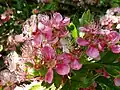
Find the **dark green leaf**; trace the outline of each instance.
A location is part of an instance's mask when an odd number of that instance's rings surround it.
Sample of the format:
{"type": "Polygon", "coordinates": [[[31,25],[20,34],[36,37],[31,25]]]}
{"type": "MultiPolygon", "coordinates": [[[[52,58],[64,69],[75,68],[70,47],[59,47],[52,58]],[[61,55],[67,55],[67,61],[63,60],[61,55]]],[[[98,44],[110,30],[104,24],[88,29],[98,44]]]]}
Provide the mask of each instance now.
{"type": "Polygon", "coordinates": [[[102,76],[101,76],[97,78],[96,81],[97,82],[104,85],[108,87],[112,90],[116,90],[115,89],[113,82],[112,83],[109,79],[102,76]]]}
{"type": "Polygon", "coordinates": [[[62,77],[55,72],[54,73],[54,77],[53,81],[56,88],[57,88],[61,85],[62,77]]]}
{"type": "Polygon", "coordinates": [[[120,55],[119,54],[115,54],[110,51],[108,51],[101,59],[101,60],[97,62],[102,63],[107,63],[105,64],[109,63],[113,63],[119,56],[120,58],[120,55]]]}

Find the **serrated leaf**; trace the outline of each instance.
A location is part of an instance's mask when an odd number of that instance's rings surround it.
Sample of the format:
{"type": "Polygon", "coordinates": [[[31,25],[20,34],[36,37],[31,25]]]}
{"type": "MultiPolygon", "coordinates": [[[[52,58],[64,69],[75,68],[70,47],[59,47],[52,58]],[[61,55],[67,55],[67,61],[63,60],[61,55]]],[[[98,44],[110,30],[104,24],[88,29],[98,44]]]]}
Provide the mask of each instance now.
{"type": "Polygon", "coordinates": [[[75,71],[75,72],[71,78],[71,84],[73,86],[72,84],[77,83],[76,87],[77,89],[80,88],[86,88],[90,86],[95,80],[99,75],[100,74],[94,74],[91,72],[90,72],[88,68],[84,68],[84,66],[81,70],[77,71],[75,71]],[[73,82],[74,82],[75,83],[73,83],[73,82]]]}
{"type": "Polygon", "coordinates": [[[83,13],[82,17],[79,19],[80,25],[81,26],[83,26],[90,23],[93,19],[93,17],[91,13],[90,14],[90,10],[87,10],[87,11],[83,13]]]}

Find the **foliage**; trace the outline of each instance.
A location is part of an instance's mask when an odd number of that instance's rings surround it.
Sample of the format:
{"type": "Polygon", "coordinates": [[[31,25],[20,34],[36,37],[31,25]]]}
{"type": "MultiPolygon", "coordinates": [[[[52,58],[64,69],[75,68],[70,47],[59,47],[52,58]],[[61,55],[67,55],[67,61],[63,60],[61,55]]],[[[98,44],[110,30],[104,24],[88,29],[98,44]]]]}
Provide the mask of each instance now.
{"type": "Polygon", "coordinates": [[[10,90],[8,89],[17,90],[53,90],[114,90],[120,90],[120,6],[120,0],[58,0],[0,0],[0,54],[1,59],[0,64],[0,90],[10,90]],[[23,85],[24,87],[20,86],[23,85]]]}

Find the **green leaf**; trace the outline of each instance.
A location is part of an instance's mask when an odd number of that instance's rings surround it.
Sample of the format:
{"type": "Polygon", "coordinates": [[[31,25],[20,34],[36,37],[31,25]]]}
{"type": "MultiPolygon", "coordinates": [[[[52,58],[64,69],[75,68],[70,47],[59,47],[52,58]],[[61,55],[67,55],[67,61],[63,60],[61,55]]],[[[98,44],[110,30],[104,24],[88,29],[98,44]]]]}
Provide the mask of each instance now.
{"type": "Polygon", "coordinates": [[[30,62],[26,62],[25,65],[31,67],[33,67],[33,64],[30,62]]]}
{"type": "Polygon", "coordinates": [[[40,90],[39,87],[40,89],[40,85],[36,85],[32,86],[33,87],[29,90],[40,90]]]}
{"type": "Polygon", "coordinates": [[[119,75],[120,70],[120,66],[115,66],[107,65],[105,66],[106,68],[105,69],[111,76],[116,77],[120,77],[120,73],[119,75]]]}
{"type": "Polygon", "coordinates": [[[71,34],[74,39],[76,39],[78,36],[78,31],[76,27],[72,22],[71,24],[70,22],[69,27],[71,30],[71,34]]]}
{"type": "Polygon", "coordinates": [[[75,13],[77,14],[73,14],[71,17],[72,21],[76,27],[78,27],[80,22],[79,21],[79,13],[75,13]]]}
{"type": "Polygon", "coordinates": [[[4,87],[0,86],[0,90],[3,90],[3,88],[4,87]]]}
{"type": "Polygon", "coordinates": [[[55,2],[51,2],[51,3],[43,5],[41,8],[41,11],[53,11],[57,10],[57,3],[55,2]]]}
{"type": "Polygon", "coordinates": [[[83,13],[82,17],[79,19],[80,25],[81,26],[83,26],[90,23],[93,19],[93,16],[90,12],[90,10],[87,10],[87,11],[83,13]]]}
{"type": "Polygon", "coordinates": [[[45,87],[41,86],[41,82],[37,82],[39,83],[32,84],[28,86],[31,87],[29,90],[45,90],[45,87]]]}
{"type": "MultiPolygon", "coordinates": [[[[109,79],[102,76],[101,76],[97,78],[96,81],[97,83],[102,84],[105,86],[109,87],[111,90],[115,90],[114,83],[109,79]]],[[[103,90],[104,90],[104,89],[103,88],[103,90]]],[[[105,90],[106,90],[106,89],[105,88],[105,90]]]]}
{"type": "Polygon", "coordinates": [[[42,67],[38,70],[40,74],[40,76],[45,76],[45,75],[47,72],[47,68],[43,67],[42,67]]]}
{"type": "Polygon", "coordinates": [[[57,86],[57,88],[60,87],[62,79],[62,77],[55,72],[54,73],[54,77],[53,81],[56,88],[57,86]]]}
{"type": "Polygon", "coordinates": [[[115,54],[110,51],[108,51],[108,52],[104,54],[104,55],[101,59],[101,60],[97,62],[107,64],[113,63],[116,59],[117,60],[118,57],[120,57],[120,54],[115,54]]]}
{"type": "Polygon", "coordinates": [[[75,89],[76,87],[76,89],[81,88],[86,88],[90,86],[95,80],[99,75],[100,74],[94,74],[92,70],[91,72],[88,68],[84,68],[84,67],[78,71],[74,71],[73,75],[70,80],[71,80],[71,86],[74,86],[74,83],[76,83],[75,89]]]}

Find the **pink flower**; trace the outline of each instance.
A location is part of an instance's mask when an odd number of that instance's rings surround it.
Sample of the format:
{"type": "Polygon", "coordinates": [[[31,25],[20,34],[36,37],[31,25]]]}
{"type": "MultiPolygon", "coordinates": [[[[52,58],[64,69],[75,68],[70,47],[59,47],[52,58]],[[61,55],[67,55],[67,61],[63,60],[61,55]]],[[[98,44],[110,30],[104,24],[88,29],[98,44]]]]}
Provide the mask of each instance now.
{"type": "Polygon", "coordinates": [[[61,14],[56,12],[56,13],[53,14],[54,22],[55,23],[60,23],[63,19],[63,18],[61,14]]]}
{"type": "Polygon", "coordinates": [[[42,41],[42,35],[41,35],[38,33],[37,32],[35,36],[34,34],[34,40],[33,38],[34,45],[35,47],[41,45],[42,41]]]}
{"type": "Polygon", "coordinates": [[[51,28],[47,26],[45,26],[45,29],[40,31],[43,33],[47,40],[51,40],[52,38],[52,33],[53,35],[52,30],[52,28],[51,28]]]}
{"type": "Polygon", "coordinates": [[[66,75],[70,72],[70,68],[68,64],[57,64],[56,67],[56,72],[60,75],[66,75]]]}
{"type": "Polygon", "coordinates": [[[49,46],[44,46],[41,50],[41,52],[45,59],[48,60],[53,59],[55,56],[55,51],[54,50],[51,46],[47,45],[49,46]]]}
{"type": "Polygon", "coordinates": [[[120,86],[120,78],[115,78],[114,81],[115,86],[120,86]]]}
{"type": "Polygon", "coordinates": [[[48,3],[52,0],[41,0],[42,3],[48,3]]]}
{"type": "Polygon", "coordinates": [[[112,48],[111,49],[113,53],[120,53],[120,45],[114,45],[110,47],[112,48]]]}
{"type": "Polygon", "coordinates": [[[94,59],[100,57],[98,49],[92,46],[91,46],[87,49],[86,53],[89,57],[94,58],[94,59]]]}
{"type": "Polygon", "coordinates": [[[45,82],[48,82],[49,84],[52,83],[53,77],[53,70],[50,68],[49,67],[48,71],[45,76],[45,82]]]}
{"type": "Polygon", "coordinates": [[[69,25],[70,21],[70,18],[67,17],[66,16],[62,22],[62,24],[67,25],[69,25]]]}
{"type": "Polygon", "coordinates": [[[25,37],[23,37],[23,34],[19,34],[21,35],[15,35],[15,41],[18,42],[24,42],[25,41],[25,37]]]}
{"type": "Polygon", "coordinates": [[[86,46],[90,43],[88,41],[80,37],[77,39],[77,44],[81,46],[86,46]]]}
{"type": "Polygon", "coordinates": [[[77,59],[75,59],[70,63],[72,64],[70,64],[72,69],[75,70],[80,70],[78,69],[82,68],[82,64],[79,63],[77,59]]]}
{"type": "Polygon", "coordinates": [[[57,55],[57,60],[61,60],[63,62],[61,63],[68,64],[71,62],[72,56],[72,55],[68,53],[64,53],[62,54],[58,56],[57,55]]]}
{"type": "Polygon", "coordinates": [[[98,48],[100,51],[104,51],[105,45],[106,44],[101,42],[99,43],[98,44],[98,48]]]}
{"type": "Polygon", "coordinates": [[[111,31],[107,36],[110,42],[114,44],[118,43],[120,39],[120,34],[119,33],[115,31],[111,31]]]}

